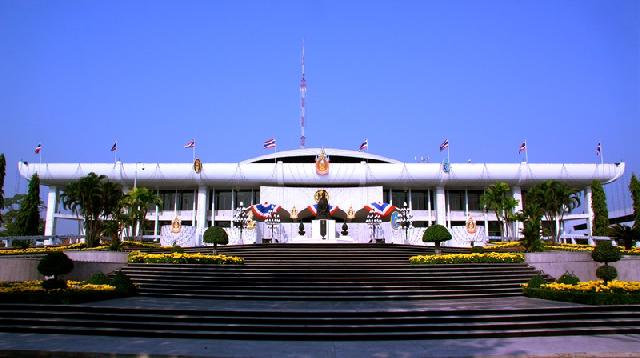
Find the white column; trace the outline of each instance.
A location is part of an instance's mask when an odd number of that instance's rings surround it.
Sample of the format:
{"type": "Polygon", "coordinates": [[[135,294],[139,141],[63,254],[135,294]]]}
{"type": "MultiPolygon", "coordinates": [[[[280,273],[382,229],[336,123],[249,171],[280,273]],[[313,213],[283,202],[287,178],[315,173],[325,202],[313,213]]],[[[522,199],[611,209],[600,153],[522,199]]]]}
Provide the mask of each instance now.
{"type": "Polygon", "coordinates": [[[45,230],[44,235],[51,236],[56,234],[56,222],[55,213],[57,212],[58,198],[58,191],[56,186],[49,186],[48,189],[47,204],[47,208],[45,226],[45,230]]]}
{"type": "Polygon", "coordinates": [[[236,191],[235,189],[231,189],[231,202],[232,206],[231,209],[232,213],[232,217],[230,222],[230,226],[232,229],[234,228],[233,213],[235,213],[235,197],[236,191]]]}
{"type": "MultiPolygon", "coordinates": [[[[155,207],[154,218],[154,240],[159,240],[159,213],[160,209],[159,205],[156,205],[155,207]]],[[[160,196],[160,193],[159,189],[156,189],[156,195],[160,196]]]]}
{"type": "Polygon", "coordinates": [[[465,217],[468,217],[469,215],[469,207],[468,202],[469,204],[468,197],[468,191],[469,190],[465,189],[465,217]]]}
{"type": "Polygon", "coordinates": [[[429,187],[427,190],[427,201],[428,219],[428,226],[431,226],[432,224],[432,215],[431,196],[431,190],[429,187]]]}
{"type": "MultiPolygon", "coordinates": [[[[514,186],[512,189],[513,197],[517,202],[516,206],[514,210],[517,212],[521,211],[523,208],[522,197],[521,188],[518,186],[514,186]]],[[[520,233],[523,228],[523,223],[516,221],[515,224],[515,231],[513,234],[515,238],[519,238],[520,237],[520,233]]]]}
{"type": "Polygon", "coordinates": [[[593,227],[594,215],[592,207],[592,190],[591,186],[587,186],[584,191],[585,203],[588,215],[587,221],[587,225],[588,235],[591,236],[593,235],[593,227]]]}
{"type": "Polygon", "coordinates": [[[215,192],[215,188],[212,188],[211,195],[211,226],[215,226],[215,199],[216,197],[215,192]]]}
{"type": "Polygon", "coordinates": [[[435,203],[436,205],[436,223],[440,225],[446,225],[446,209],[445,190],[443,186],[438,186],[435,193],[436,199],[435,203]]]}
{"type": "Polygon", "coordinates": [[[208,207],[207,209],[208,191],[208,187],[204,186],[199,186],[197,193],[196,223],[196,227],[198,235],[197,241],[198,239],[197,245],[202,245],[201,240],[200,233],[203,233],[206,228],[207,224],[207,215],[208,207]]]}
{"type": "Polygon", "coordinates": [[[198,200],[197,195],[197,190],[194,189],[193,193],[193,197],[194,199],[192,205],[191,225],[193,226],[197,226],[196,222],[197,218],[197,214],[196,212],[198,208],[198,204],[200,204],[196,201],[198,200]]]}

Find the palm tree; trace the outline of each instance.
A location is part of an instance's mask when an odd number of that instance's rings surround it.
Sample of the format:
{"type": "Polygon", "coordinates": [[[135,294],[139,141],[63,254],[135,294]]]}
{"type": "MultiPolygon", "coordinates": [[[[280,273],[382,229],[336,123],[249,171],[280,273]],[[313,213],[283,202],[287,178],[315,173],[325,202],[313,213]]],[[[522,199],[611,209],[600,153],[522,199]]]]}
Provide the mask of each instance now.
{"type": "Polygon", "coordinates": [[[630,250],[634,242],[640,240],[640,230],[634,227],[623,225],[617,224],[609,228],[609,236],[617,241],[618,245],[623,244],[626,250],[630,250]]]}
{"type": "Polygon", "coordinates": [[[499,223],[500,223],[501,235],[509,237],[511,224],[515,218],[513,211],[518,204],[517,200],[513,198],[509,185],[503,182],[499,182],[488,187],[480,198],[481,204],[486,210],[489,210],[494,212],[499,223]]]}
{"type": "Polygon", "coordinates": [[[115,210],[115,204],[119,201],[122,196],[122,190],[119,184],[106,181],[107,177],[103,175],[99,176],[92,172],[86,176],[75,182],[70,183],[66,185],[61,196],[62,201],[65,209],[70,209],[74,214],[83,216],[84,222],[87,247],[93,247],[99,245],[99,238],[102,231],[103,220],[114,214],[115,210]]]}
{"type": "Polygon", "coordinates": [[[550,222],[554,225],[554,233],[552,238],[553,242],[557,242],[560,234],[560,228],[555,225],[556,220],[562,222],[565,214],[570,212],[580,205],[580,199],[577,193],[578,191],[570,187],[566,184],[558,181],[548,180],[538,185],[541,192],[541,204],[546,220],[550,222]]]}
{"type": "Polygon", "coordinates": [[[142,230],[150,206],[157,206],[162,204],[162,200],[155,192],[144,187],[136,187],[124,196],[123,201],[124,206],[126,207],[131,218],[131,221],[133,233],[133,237],[142,236],[142,230]],[[138,233],[136,228],[139,223],[140,231],[138,233]]]}

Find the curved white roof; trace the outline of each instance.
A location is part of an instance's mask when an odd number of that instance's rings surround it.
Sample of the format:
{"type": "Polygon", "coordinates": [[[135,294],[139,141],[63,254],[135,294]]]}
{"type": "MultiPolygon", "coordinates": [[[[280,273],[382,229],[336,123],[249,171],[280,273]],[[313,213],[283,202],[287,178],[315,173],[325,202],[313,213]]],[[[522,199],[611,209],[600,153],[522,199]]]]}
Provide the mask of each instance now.
{"type": "Polygon", "coordinates": [[[359,161],[364,161],[371,160],[384,163],[401,163],[399,161],[381,156],[368,153],[368,152],[331,148],[305,148],[303,149],[299,149],[276,152],[245,160],[241,162],[242,164],[247,163],[253,163],[269,161],[274,161],[285,158],[291,158],[290,162],[294,162],[296,157],[302,157],[317,156],[324,149],[326,155],[337,157],[346,157],[355,159],[359,159],[359,161]]]}
{"type": "Polygon", "coordinates": [[[614,181],[624,174],[625,163],[599,164],[486,163],[452,163],[449,173],[444,172],[440,163],[330,163],[329,175],[317,175],[314,163],[253,163],[249,162],[231,163],[204,163],[200,174],[195,173],[191,163],[56,163],[28,164],[21,162],[19,166],[20,175],[29,179],[33,173],[38,173],[43,185],[63,185],[93,172],[126,185],[132,185],[135,179],[142,186],[175,188],[204,186],[223,187],[241,187],[265,185],[294,186],[354,186],[377,185],[397,187],[482,187],[501,181],[526,188],[539,182],[551,179],[565,182],[575,187],[587,187],[593,179],[605,183],[614,181]]]}

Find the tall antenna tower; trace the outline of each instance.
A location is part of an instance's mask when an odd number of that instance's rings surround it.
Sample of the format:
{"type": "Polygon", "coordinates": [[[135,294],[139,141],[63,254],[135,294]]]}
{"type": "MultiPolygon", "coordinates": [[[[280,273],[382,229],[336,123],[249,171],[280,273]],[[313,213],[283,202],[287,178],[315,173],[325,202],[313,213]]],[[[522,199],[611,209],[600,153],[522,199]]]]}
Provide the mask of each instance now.
{"type": "Polygon", "coordinates": [[[301,104],[300,115],[301,134],[300,139],[300,148],[304,148],[306,139],[304,131],[305,119],[305,102],[307,87],[305,78],[304,57],[304,39],[302,46],[301,67],[300,93],[301,104]]]}

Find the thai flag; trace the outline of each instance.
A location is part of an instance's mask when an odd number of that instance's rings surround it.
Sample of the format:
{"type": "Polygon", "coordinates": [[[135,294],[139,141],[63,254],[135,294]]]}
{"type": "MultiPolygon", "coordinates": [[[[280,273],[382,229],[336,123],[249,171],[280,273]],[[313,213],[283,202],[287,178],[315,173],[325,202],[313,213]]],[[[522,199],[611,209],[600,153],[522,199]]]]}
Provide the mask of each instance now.
{"type": "Polygon", "coordinates": [[[111,148],[111,152],[117,151],[117,143],[114,143],[111,148]]]}
{"type": "Polygon", "coordinates": [[[442,143],[439,148],[440,148],[440,151],[444,151],[443,150],[448,148],[449,146],[449,144],[448,139],[445,139],[442,143]]]}
{"type": "Polygon", "coordinates": [[[368,139],[365,139],[361,144],[359,147],[359,151],[363,151],[368,149],[368,139]]]}
{"type": "Polygon", "coordinates": [[[42,148],[41,144],[38,144],[35,148],[34,150],[35,154],[39,154],[42,148]]]}
{"type": "Polygon", "coordinates": [[[527,150],[526,146],[526,142],[524,142],[520,145],[519,149],[519,153],[523,153],[522,152],[527,150]]]}
{"type": "Polygon", "coordinates": [[[264,149],[268,149],[275,148],[276,146],[276,140],[275,138],[271,138],[267,140],[265,140],[263,145],[264,149]]]}
{"type": "Polygon", "coordinates": [[[184,148],[195,148],[195,139],[193,139],[191,140],[184,145],[184,148]]]}
{"type": "Polygon", "coordinates": [[[598,143],[596,149],[596,155],[599,156],[601,155],[601,143],[598,143]]]}

